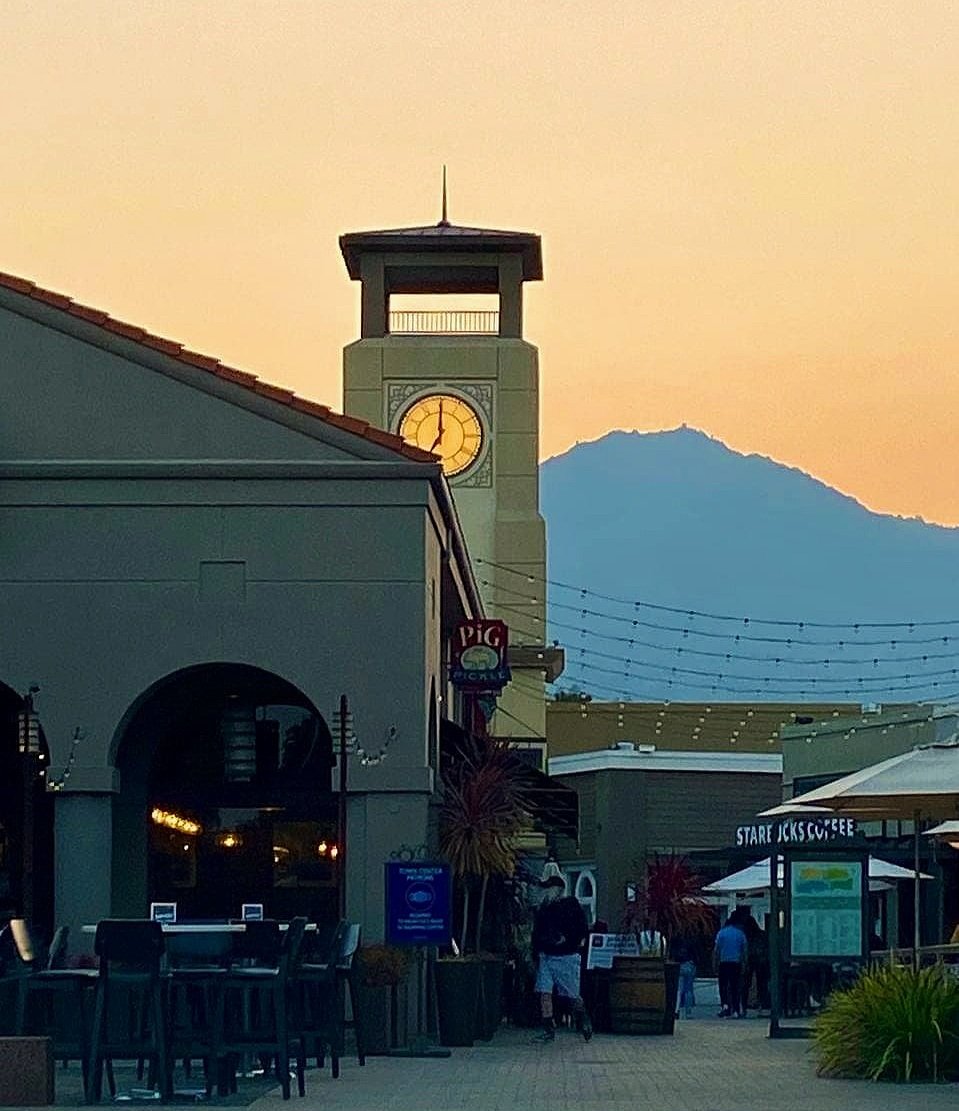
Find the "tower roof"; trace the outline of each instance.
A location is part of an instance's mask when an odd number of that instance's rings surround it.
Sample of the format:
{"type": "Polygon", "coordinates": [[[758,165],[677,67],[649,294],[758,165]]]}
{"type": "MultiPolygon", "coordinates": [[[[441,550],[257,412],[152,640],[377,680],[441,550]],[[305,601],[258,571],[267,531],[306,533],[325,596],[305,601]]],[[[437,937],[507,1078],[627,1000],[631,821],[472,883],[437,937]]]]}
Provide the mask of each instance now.
{"type": "Polygon", "coordinates": [[[347,233],[340,237],[340,246],[350,277],[357,281],[360,277],[360,258],[367,253],[435,253],[520,254],[522,258],[522,281],[543,280],[541,238],[535,233],[465,227],[442,222],[437,225],[347,233]]]}

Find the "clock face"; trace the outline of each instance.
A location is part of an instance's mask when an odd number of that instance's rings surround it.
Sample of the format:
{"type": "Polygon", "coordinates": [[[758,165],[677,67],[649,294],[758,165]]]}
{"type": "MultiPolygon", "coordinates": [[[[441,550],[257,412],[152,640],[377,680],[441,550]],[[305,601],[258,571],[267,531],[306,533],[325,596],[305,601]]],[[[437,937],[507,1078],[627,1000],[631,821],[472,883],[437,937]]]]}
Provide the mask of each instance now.
{"type": "Polygon", "coordinates": [[[483,444],[483,427],[475,410],[462,398],[448,394],[433,394],[419,398],[403,414],[398,429],[400,436],[408,442],[441,458],[444,471],[448,476],[459,474],[475,462],[479,455],[483,444]]]}

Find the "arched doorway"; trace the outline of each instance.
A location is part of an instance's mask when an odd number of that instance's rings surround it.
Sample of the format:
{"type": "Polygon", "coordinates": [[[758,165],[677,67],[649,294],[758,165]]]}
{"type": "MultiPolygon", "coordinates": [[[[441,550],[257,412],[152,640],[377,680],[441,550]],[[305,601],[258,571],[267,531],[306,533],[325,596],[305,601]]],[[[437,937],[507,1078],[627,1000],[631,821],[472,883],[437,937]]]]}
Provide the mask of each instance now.
{"type": "Polygon", "coordinates": [[[18,716],[24,705],[23,697],[9,687],[0,683],[0,925],[11,917],[24,915],[30,918],[33,927],[49,937],[53,922],[53,801],[46,789],[49,753],[41,724],[39,734],[40,752],[29,764],[18,750],[18,716]],[[24,837],[25,827],[32,830],[29,847],[24,837]]]}
{"type": "Polygon", "coordinates": [[[209,663],[180,671],[155,684],[134,704],[121,726],[115,750],[120,782],[114,804],[113,913],[143,916],[153,901],[176,902],[180,919],[239,917],[243,903],[262,903],[266,916],[284,918],[303,913],[315,921],[336,917],[337,887],[336,804],[331,789],[332,739],[323,717],[299,689],[274,674],[246,665],[209,663]]]}

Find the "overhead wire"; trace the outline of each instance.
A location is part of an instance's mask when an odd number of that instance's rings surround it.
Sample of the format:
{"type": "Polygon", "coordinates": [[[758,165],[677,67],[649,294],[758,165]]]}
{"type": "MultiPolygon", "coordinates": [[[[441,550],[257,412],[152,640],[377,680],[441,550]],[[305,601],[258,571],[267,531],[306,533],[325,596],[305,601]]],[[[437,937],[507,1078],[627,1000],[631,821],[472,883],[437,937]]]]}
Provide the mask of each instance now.
{"type": "Polygon", "coordinates": [[[671,606],[640,599],[630,599],[602,593],[583,586],[579,586],[541,576],[495,561],[478,558],[474,561],[479,565],[488,566],[524,578],[529,581],[577,592],[584,597],[593,597],[616,604],[631,606],[637,609],[644,609],[712,621],[739,624],[746,626],[755,625],[796,628],[849,629],[857,631],[861,629],[898,628],[913,630],[920,628],[955,627],[959,630],[959,617],[935,620],[828,622],[798,619],[769,618],[713,613],[693,608],[671,606]]]}

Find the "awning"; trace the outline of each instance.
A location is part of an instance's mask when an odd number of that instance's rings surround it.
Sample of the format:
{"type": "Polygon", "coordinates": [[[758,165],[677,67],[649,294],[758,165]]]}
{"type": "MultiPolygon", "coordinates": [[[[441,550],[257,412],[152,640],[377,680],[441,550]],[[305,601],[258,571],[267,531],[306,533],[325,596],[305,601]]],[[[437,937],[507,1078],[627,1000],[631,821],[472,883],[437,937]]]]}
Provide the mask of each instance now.
{"type": "MultiPolygon", "coordinates": [[[[577,841],[579,834],[579,802],[577,792],[529,764],[517,756],[515,760],[515,770],[525,805],[532,817],[534,827],[539,830],[563,835],[577,841]]],[[[444,718],[441,722],[440,741],[441,765],[456,759],[459,752],[472,743],[472,738],[461,726],[444,718]]]]}

